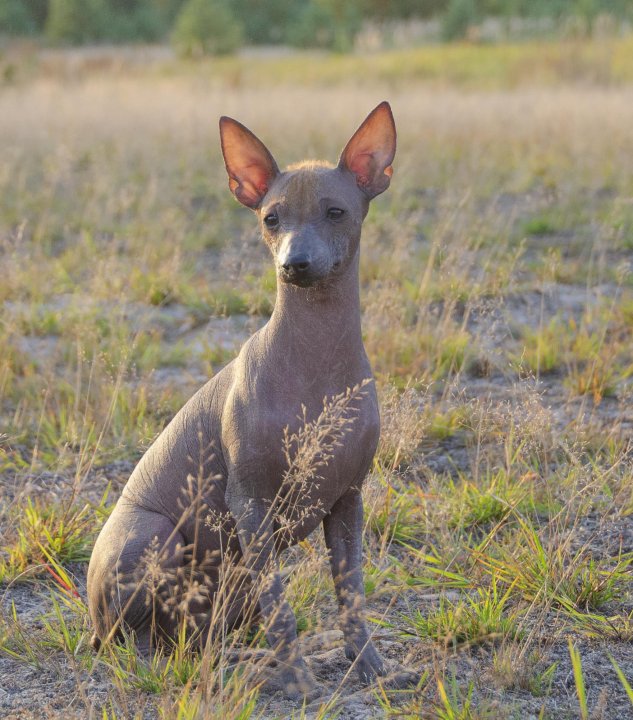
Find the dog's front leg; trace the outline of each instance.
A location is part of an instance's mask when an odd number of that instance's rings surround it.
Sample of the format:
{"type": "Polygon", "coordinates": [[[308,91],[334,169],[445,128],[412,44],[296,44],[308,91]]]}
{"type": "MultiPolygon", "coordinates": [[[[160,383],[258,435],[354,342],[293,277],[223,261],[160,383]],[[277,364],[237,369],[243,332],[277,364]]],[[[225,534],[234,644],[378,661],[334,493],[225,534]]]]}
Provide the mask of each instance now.
{"type": "Polygon", "coordinates": [[[350,661],[354,661],[362,681],[366,683],[371,682],[376,675],[383,676],[386,672],[385,664],[371,641],[365,618],[365,600],[362,573],[362,542],[363,508],[360,492],[351,490],[338,500],[323,522],[325,539],[329,554],[330,562],[339,608],[341,626],[344,634],[346,655],[350,661]]]}
{"type": "MultiPolygon", "coordinates": [[[[369,683],[377,676],[386,676],[389,670],[371,640],[365,617],[365,598],[362,574],[362,550],[363,506],[360,491],[350,489],[334,506],[323,522],[325,539],[328,548],[332,573],[339,607],[340,619],[345,641],[345,651],[347,658],[355,663],[362,682],[369,683]]],[[[388,684],[393,687],[404,687],[417,684],[418,678],[417,674],[401,669],[389,675],[388,684]]]]}
{"type": "Polygon", "coordinates": [[[295,616],[283,593],[283,588],[278,566],[275,547],[274,528],[270,503],[261,498],[230,502],[230,509],[235,518],[245,563],[253,581],[268,642],[274,653],[279,666],[278,681],[285,694],[293,698],[307,697],[311,699],[317,694],[315,681],[300,653],[297,637],[295,616]]]}

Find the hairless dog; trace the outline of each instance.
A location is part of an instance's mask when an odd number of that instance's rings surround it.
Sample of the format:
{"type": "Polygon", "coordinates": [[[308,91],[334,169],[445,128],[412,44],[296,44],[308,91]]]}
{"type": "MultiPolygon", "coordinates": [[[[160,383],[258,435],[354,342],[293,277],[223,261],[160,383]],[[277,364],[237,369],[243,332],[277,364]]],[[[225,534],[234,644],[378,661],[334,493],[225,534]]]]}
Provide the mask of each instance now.
{"type": "Polygon", "coordinates": [[[391,673],[372,642],[364,616],[365,602],[361,568],[363,513],[361,487],[376,450],[380,428],[377,398],[361,334],[359,294],[359,250],[361,227],[371,199],[389,188],[397,136],[390,105],[384,101],[371,112],[344,148],[337,166],[315,161],[303,162],[280,171],[271,153],[257,137],[236,120],[223,116],[220,121],[221,143],[231,191],[240,203],[257,212],[263,238],[274,258],[278,282],[275,307],[269,322],[245,343],[238,356],[207,383],[183,407],[140,460],[96,542],[88,571],[89,610],[95,628],[94,645],[130,632],[145,652],[161,639],[176,637],[183,620],[199,638],[209,637],[219,603],[224,627],[239,624],[254,590],[266,636],[278,662],[280,683],[289,697],[315,696],[315,681],[299,651],[294,614],[284,596],[277,561],[278,550],[303,540],[322,522],[337,597],[346,653],[366,683],[382,675],[394,687],[414,685],[418,676],[401,668],[391,673]],[[293,488],[289,468],[302,424],[313,423],[324,414],[324,405],[337,408],[338,434],[335,426],[314,459],[319,469],[293,488]],[[231,557],[242,569],[233,589],[219,591],[223,570],[231,557]]]}

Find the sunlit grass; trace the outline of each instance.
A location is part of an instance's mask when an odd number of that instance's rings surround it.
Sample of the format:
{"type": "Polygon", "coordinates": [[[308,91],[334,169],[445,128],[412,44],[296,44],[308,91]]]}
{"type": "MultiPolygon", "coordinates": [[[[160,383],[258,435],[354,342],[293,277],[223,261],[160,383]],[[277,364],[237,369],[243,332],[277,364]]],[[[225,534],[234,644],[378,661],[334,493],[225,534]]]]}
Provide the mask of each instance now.
{"type": "MultiPolygon", "coordinates": [[[[73,76],[61,56],[20,68],[0,96],[0,135],[3,145],[0,221],[0,527],[0,653],[12,662],[56,672],[94,717],[243,718],[267,716],[269,697],[235,667],[229,650],[261,650],[261,630],[228,636],[206,656],[192,649],[185,635],[153,660],[137,656],[131,641],[93,654],[82,582],[92,542],[120,488],[121,477],[201,382],[234,358],[242,337],[220,337],[207,327],[208,319],[235,321],[245,336],[266,320],[274,301],[275,274],[251,213],[236,204],[228,191],[215,122],[224,112],[245,122],[268,144],[281,165],[309,155],[334,161],[352,129],[383,96],[391,100],[399,132],[392,188],[370,208],[362,239],[361,287],[365,344],[377,377],[382,413],[382,440],[365,489],[364,578],[372,624],[391,656],[420,669],[420,685],[412,696],[375,687],[361,701],[387,717],[500,718],[523,712],[521,693],[542,717],[593,713],[601,689],[582,644],[599,640],[615,653],[613,703],[631,699],[629,662],[616,654],[633,638],[630,577],[633,566],[622,529],[633,515],[629,425],[633,284],[627,252],[633,248],[631,38],[604,41],[484,46],[465,44],[355,57],[303,54],[287,58],[243,58],[94,73],[79,63],[73,76]],[[96,469],[115,479],[110,495],[92,485],[96,469]],[[42,613],[24,614],[20,592],[30,592],[42,613]],[[107,693],[95,700],[89,684],[93,677],[107,678],[107,693]],[[50,494],[39,491],[39,478],[54,479],[50,494]]],[[[317,535],[282,558],[286,587],[304,642],[335,626],[336,605],[322,541],[317,535]]],[[[335,717],[347,692],[342,649],[335,644],[314,661],[341,670],[318,709],[290,709],[291,717],[335,717]]]]}
{"type": "Polygon", "coordinates": [[[500,641],[506,639],[518,639],[520,635],[520,626],[515,614],[509,613],[506,606],[512,591],[511,587],[501,595],[494,579],[488,588],[479,588],[474,596],[467,595],[457,602],[441,598],[438,609],[430,612],[416,611],[410,615],[402,618],[406,631],[420,638],[429,638],[442,645],[455,647],[465,644],[475,644],[500,641]]]}
{"type": "MultiPolygon", "coordinates": [[[[491,44],[457,43],[446,45],[428,45],[412,49],[354,55],[343,55],[315,52],[295,53],[290,63],[285,55],[258,58],[255,63],[252,57],[216,58],[203,62],[171,62],[155,65],[154,74],[208,77],[232,87],[254,87],[273,75],[280,84],[292,86],[305,83],[317,87],[343,83],[352,76],[362,85],[371,81],[404,85],[417,81],[467,87],[510,88],[526,84],[553,84],[562,82],[619,83],[630,81],[633,76],[630,38],[604,37],[589,42],[585,39],[570,39],[564,42],[536,41],[491,44]]],[[[58,72],[65,67],[64,56],[50,55],[41,63],[48,72],[58,72]]],[[[105,52],[100,69],[108,70],[114,63],[105,52]]],[[[18,62],[13,73],[18,79],[22,70],[18,62]]],[[[80,60],[76,65],[81,69],[80,60]]]]}

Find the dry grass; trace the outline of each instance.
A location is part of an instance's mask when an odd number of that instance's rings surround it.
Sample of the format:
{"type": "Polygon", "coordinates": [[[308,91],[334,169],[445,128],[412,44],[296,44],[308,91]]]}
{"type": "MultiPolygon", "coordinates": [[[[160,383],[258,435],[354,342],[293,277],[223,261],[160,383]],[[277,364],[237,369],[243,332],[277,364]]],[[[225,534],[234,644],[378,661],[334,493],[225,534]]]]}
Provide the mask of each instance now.
{"type": "MultiPolygon", "coordinates": [[[[633,197],[633,90],[621,51],[628,40],[612,45],[529,48],[451,48],[426,51],[407,69],[398,55],[378,56],[359,69],[359,59],[229,61],[215,66],[169,66],[121,74],[102,68],[67,76],[52,67],[17,74],[19,82],[0,91],[0,265],[0,538],[0,675],[16,679],[0,699],[5,717],[75,716],[113,718],[309,717],[364,716],[467,718],[604,716],[605,692],[613,716],[626,717],[633,664],[631,397],[633,197]],[[322,631],[336,623],[321,538],[316,536],[284,557],[284,573],[307,653],[326,689],[322,702],[303,712],[264,692],[235,668],[235,656],[256,658],[261,634],[226,636],[202,654],[191,653],[184,637],[167,656],[146,664],[129,644],[92,655],[84,598],[86,555],[133,462],[205,376],[223,364],[270,310],[274,280],[250,215],[233,201],[226,187],[215,122],[220,114],[236,115],[267,142],[282,165],[307,155],[333,159],[364,113],[385,97],[392,101],[400,141],[392,189],[372,207],[364,231],[361,275],[366,345],[377,376],[383,409],[383,438],[366,490],[366,589],[380,644],[403,663],[419,668],[423,681],[414,697],[351,687],[322,631]],[[53,699],[39,691],[42,678],[58,688],[53,699]],[[580,57],[582,73],[562,72],[580,57]],[[528,60],[543,51],[531,77],[528,60]],[[376,83],[355,83],[360,70],[376,83]],[[467,60],[468,78],[456,73],[467,60]]],[[[315,453],[297,458],[308,477],[315,453]]]]}

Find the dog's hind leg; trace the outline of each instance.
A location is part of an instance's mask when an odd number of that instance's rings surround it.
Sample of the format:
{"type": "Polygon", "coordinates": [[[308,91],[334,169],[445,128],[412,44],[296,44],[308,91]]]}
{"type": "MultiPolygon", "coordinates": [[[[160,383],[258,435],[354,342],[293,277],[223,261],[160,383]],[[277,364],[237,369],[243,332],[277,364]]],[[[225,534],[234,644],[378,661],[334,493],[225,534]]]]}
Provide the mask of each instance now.
{"type": "Polygon", "coordinates": [[[95,545],[88,572],[88,593],[89,609],[96,632],[93,638],[93,647],[106,640],[131,632],[135,635],[138,643],[146,650],[161,636],[174,637],[178,629],[180,585],[185,554],[185,540],[173,523],[165,516],[120,501],[105,525],[95,545]]]}

